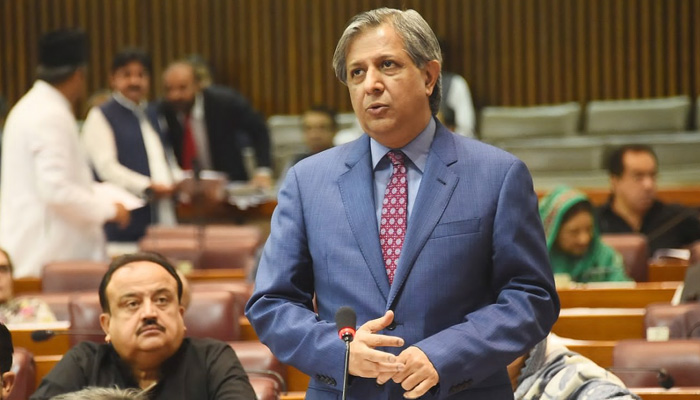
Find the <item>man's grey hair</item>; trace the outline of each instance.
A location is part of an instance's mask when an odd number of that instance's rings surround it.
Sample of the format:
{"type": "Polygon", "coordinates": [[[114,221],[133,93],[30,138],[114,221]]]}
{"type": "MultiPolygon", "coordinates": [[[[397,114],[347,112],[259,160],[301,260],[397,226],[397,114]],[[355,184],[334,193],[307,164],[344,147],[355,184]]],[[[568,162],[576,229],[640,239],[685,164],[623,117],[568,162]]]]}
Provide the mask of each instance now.
{"type": "Polygon", "coordinates": [[[108,388],[98,387],[89,387],[79,391],[60,395],[52,397],[51,400],[147,400],[147,399],[141,390],[131,388],[129,389],[108,388]]]}
{"type": "MultiPolygon", "coordinates": [[[[432,29],[419,13],[414,10],[403,11],[389,8],[381,8],[361,13],[352,18],[342,35],[335,50],[332,62],[336,77],[343,83],[347,85],[347,49],[357,35],[369,29],[378,27],[383,24],[390,24],[402,40],[406,51],[416,66],[422,68],[430,61],[435,60],[442,63],[442,57],[439,42],[432,29]]],[[[436,115],[440,107],[441,95],[441,75],[438,79],[429,100],[431,112],[436,115]]]]}

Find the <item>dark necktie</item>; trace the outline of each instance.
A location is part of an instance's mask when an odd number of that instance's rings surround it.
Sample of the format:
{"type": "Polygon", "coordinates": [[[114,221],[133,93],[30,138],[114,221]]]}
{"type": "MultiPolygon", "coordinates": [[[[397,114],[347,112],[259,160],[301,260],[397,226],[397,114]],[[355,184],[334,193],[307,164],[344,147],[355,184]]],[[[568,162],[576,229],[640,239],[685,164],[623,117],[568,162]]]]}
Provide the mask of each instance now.
{"type": "Polygon", "coordinates": [[[185,116],[184,125],[182,155],[182,166],[184,170],[189,170],[193,169],[193,162],[197,156],[196,145],[191,125],[191,113],[185,116]]]}

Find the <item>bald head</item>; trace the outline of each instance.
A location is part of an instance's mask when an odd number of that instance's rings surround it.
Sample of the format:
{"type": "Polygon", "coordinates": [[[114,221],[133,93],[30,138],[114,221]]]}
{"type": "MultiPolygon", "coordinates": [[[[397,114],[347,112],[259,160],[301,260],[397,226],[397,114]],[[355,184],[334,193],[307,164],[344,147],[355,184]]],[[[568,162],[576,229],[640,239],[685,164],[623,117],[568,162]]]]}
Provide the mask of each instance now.
{"type": "Polygon", "coordinates": [[[165,101],[178,111],[186,114],[189,113],[194,103],[195,97],[200,90],[199,84],[197,81],[194,69],[192,65],[186,62],[180,61],[170,64],[163,74],[163,78],[165,91],[165,101]]]}

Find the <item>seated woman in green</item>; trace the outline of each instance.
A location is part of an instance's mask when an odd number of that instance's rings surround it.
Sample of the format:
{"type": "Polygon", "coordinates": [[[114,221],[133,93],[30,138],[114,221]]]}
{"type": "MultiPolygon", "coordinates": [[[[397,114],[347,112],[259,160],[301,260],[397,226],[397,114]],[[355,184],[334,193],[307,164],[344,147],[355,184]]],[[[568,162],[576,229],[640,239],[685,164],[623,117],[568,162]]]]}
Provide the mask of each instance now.
{"type": "Polygon", "coordinates": [[[585,194],[568,187],[558,187],[540,200],[539,211],[544,226],[549,256],[554,274],[568,274],[572,281],[584,283],[589,282],[618,281],[630,281],[631,279],[626,275],[621,255],[600,240],[600,235],[595,224],[592,205],[585,194]]]}

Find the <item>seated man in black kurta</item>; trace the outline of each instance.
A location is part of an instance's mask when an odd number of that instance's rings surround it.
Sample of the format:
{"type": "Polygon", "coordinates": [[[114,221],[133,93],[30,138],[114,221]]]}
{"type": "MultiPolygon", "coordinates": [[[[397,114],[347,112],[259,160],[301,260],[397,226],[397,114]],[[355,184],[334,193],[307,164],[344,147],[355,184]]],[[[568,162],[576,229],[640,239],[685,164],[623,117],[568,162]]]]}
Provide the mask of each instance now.
{"type": "Polygon", "coordinates": [[[49,399],[56,395],[76,391],[89,386],[145,389],[150,400],[207,399],[211,400],[242,399],[256,399],[255,394],[245,372],[231,347],[225,343],[210,339],[184,338],[185,330],[183,316],[184,310],[180,303],[182,283],[175,270],[164,258],[153,254],[141,253],[119,257],[113,261],[101,282],[99,292],[103,312],[100,316],[100,323],[106,335],[106,344],[83,342],[70,350],[44,379],[31,399],[49,399]]]}
{"type": "Polygon", "coordinates": [[[656,178],[658,167],[657,157],[650,146],[633,144],[623,146],[613,151],[607,161],[612,193],[608,202],[597,210],[599,226],[602,233],[625,233],[638,232],[644,234],[648,239],[651,256],[657,249],[685,247],[700,239],[700,221],[697,210],[687,208],[679,205],[663,203],[656,198],[656,178]]]}

